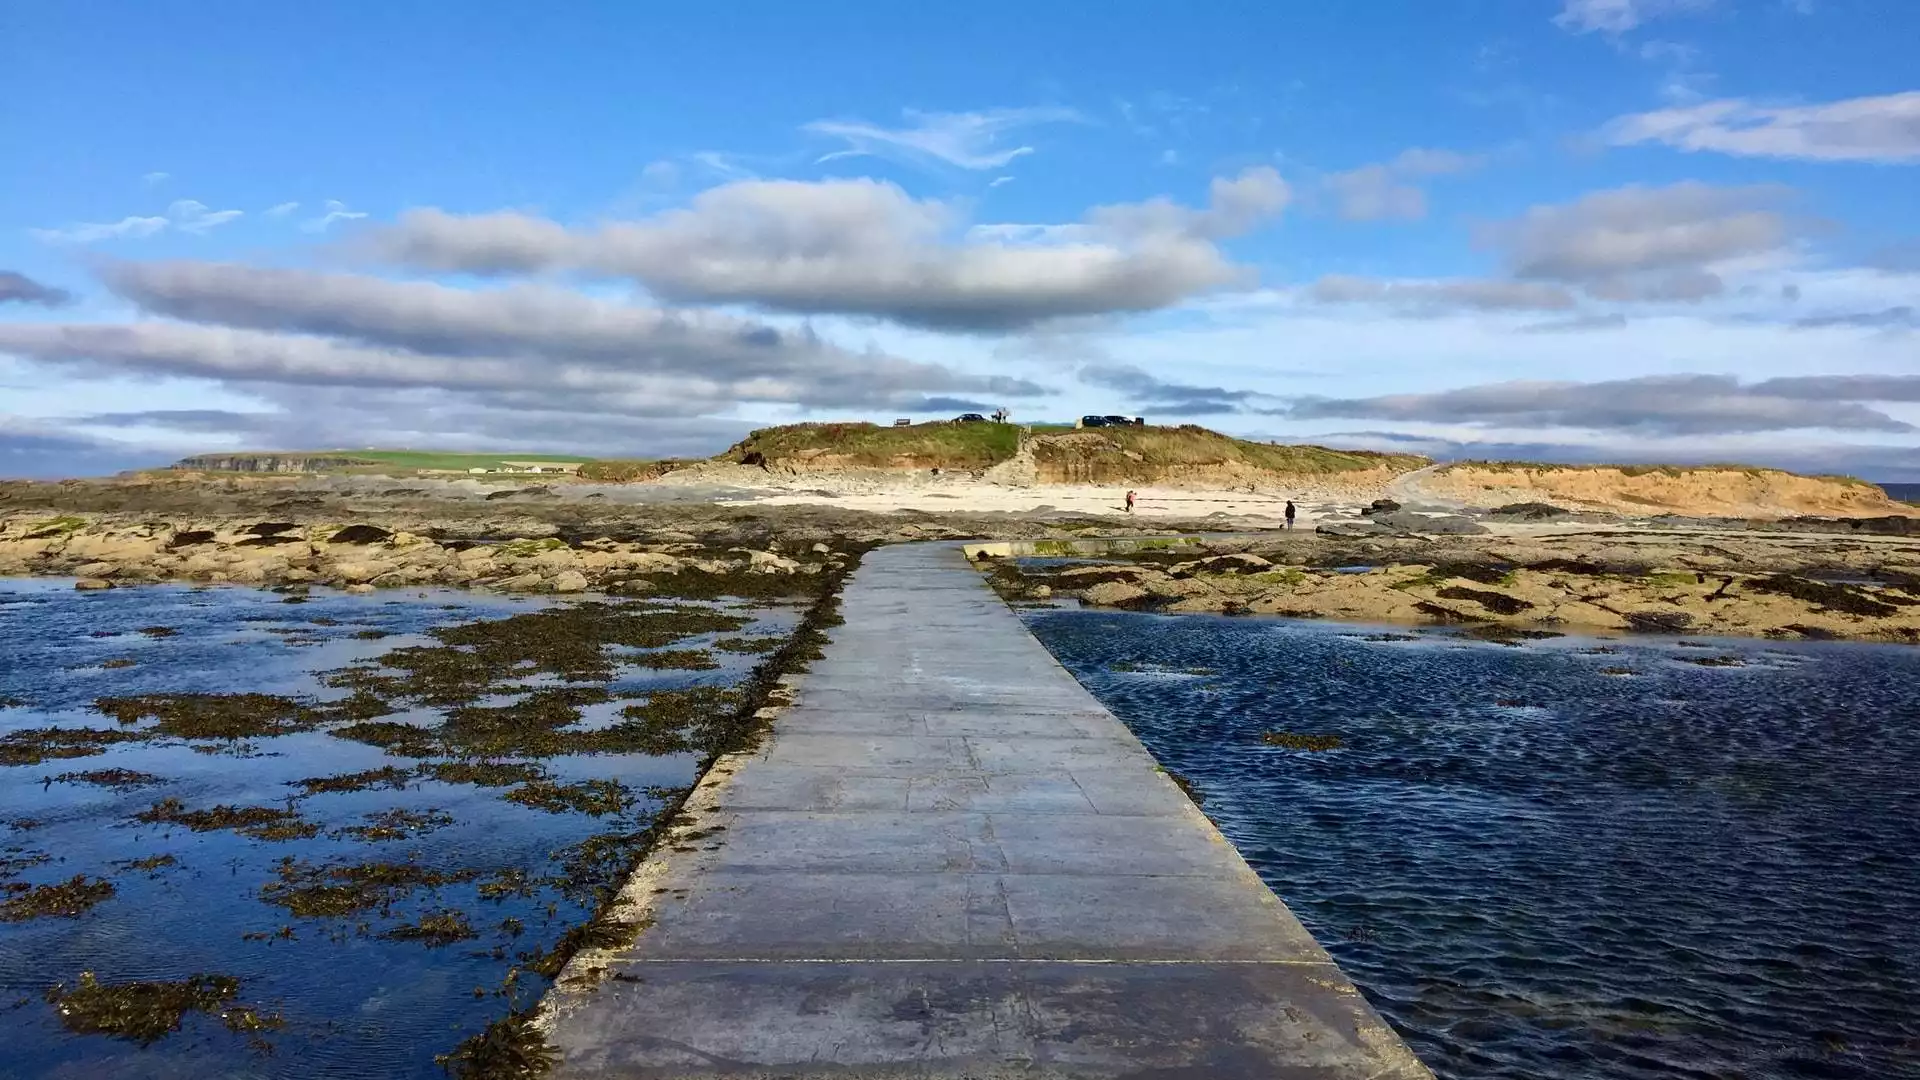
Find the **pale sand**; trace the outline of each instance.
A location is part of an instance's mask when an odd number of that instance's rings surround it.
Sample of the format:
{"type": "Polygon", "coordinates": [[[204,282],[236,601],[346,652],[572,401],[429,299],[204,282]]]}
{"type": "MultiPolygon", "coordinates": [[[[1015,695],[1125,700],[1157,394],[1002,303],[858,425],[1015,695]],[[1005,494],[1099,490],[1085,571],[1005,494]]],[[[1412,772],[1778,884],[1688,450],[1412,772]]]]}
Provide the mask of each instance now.
{"type": "MultiPolygon", "coordinates": [[[[1026,514],[1051,510],[1062,514],[1126,518],[1124,486],[1086,485],[1052,485],[1014,486],[973,479],[966,474],[891,476],[844,474],[782,474],[744,467],[709,467],[672,474],[644,486],[654,488],[719,486],[718,498],[726,503],[774,506],[819,505],[881,513],[904,511],[1026,514]]],[[[1308,487],[1272,490],[1209,490],[1171,487],[1136,487],[1134,518],[1197,520],[1217,515],[1242,521],[1278,524],[1284,521],[1284,507],[1289,498],[1297,504],[1297,524],[1303,528],[1336,515],[1349,519],[1377,494],[1308,487]]]]}

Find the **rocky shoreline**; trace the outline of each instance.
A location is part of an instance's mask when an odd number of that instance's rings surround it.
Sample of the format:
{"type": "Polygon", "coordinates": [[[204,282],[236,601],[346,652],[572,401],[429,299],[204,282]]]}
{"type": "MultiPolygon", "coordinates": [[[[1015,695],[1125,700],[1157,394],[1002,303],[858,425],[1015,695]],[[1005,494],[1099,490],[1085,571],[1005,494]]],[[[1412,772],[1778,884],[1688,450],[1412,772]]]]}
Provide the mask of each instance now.
{"type": "Polygon", "coordinates": [[[1151,553],[1078,565],[993,560],[990,574],[1003,595],[1016,602],[1073,598],[1091,606],[1179,613],[1267,614],[1361,622],[1467,626],[1473,635],[1505,641],[1577,631],[1627,632],[1920,643],[1920,545],[1910,540],[1710,533],[1595,533],[1546,536],[1402,537],[1390,542],[1292,536],[1208,546],[1204,553],[1151,553]]]}
{"type": "Polygon", "coordinates": [[[557,537],[515,537],[492,543],[440,539],[370,524],[304,525],[295,522],[209,523],[206,527],[92,522],[77,515],[35,520],[0,519],[0,576],[74,576],[77,589],[92,590],[171,580],[261,586],[332,586],[356,592],[407,586],[483,587],[508,592],[576,593],[594,591],[642,594],[655,591],[652,582],[664,574],[724,578],[745,574],[777,575],[816,574],[843,564],[846,556],[825,542],[723,547],[684,533],[647,543],[598,538],[572,543],[557,537]]]}

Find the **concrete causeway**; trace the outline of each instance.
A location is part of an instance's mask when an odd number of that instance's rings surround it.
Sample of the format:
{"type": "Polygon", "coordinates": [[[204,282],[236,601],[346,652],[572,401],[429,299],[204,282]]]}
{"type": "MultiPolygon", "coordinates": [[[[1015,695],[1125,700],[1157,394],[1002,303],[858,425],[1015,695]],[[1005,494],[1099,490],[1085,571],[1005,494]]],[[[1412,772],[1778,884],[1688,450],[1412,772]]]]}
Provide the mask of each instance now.
{"type": "Polygon", "coordinates": [[[1431,1076],[1292,915],[1128,731],[1061,667],[950,544],[885,547],[869,554],[843,594],[845,621],[760,750],[722,761],[689,800],[693,823],[654,853],[624,890],[623,918],[650,923],[631,949],[577,955],[543,1004],[539,1021],[563,1056],[558,1077],[840,1077],[1388,1080],[1431,1076]]]}

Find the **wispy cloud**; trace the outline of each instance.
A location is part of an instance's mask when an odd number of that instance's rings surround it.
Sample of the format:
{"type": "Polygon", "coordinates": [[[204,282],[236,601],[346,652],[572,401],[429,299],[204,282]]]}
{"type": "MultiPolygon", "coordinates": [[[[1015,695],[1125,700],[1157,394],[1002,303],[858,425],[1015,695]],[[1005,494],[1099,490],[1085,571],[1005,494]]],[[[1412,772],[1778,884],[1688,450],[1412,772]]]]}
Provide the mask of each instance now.
{"type": "Polygon", "coordinates": [[[363,219],[369,215],[365,212],[352,211],[344,202],[329,199],[324,202],[324,212],[321,216],[304,221],[300,227],[303,231],[311,233],[321,233],[327,231],[335,222],[363,219]]]}
{"type": "Polygon", "coordinates": [[[277,204],[263,212],[265,216],[272,218],[283,218],[291,214],[299,208],[301,204],[295,200],[277,204]]]}
{"type": "Polygon", "coordinates": [[[167,214],[174,227],[182,231],[198,235],[242,217],[244,211],[236,210],[214,211],[196,200],[182,199],[171,204],[167,214]]]}
{"type": "Polygon", "coordinates": [[[1483,157],[1441,149],[1412,148],[1404,151],[1390,162],[1370,164],[1349,171],[1333,173],[1325,179],[1324,186],[1335,199],[1340,216],[1349,221],[1416,220],[1426,217],[1427,209],[1426,192],[1408,181],[1420,178],[1460,173],[1479,167],[1484,161],[1483,157]]]}
{"type": "Polygon", "coordinates": [[[152,171],[143,175],[142,182],[148,186],[154,186],[162,183],[169,179],[171,174],[164,171],[152,171]]]}
{"type": "Polygon", "coordinates": [[[1658,143],[1689,152],[1707,151],[1735,156],[1824,161],[1895,163],[1920,162],[1920,90],[1882,96],[1856,98],[1815,105],[1767,107],[1745,99],[1726,99],[1620,117],[1602,128],[1601,139],[1614,146],[1658,143]]]}
{"type": "Polygon", "coordinates": [[[803,125],[806,132],[846,141],[848,148],[823,155],[819,162],[857,156],[888,157],[922,165],[936,163],[968,170],[1000,169],[1018,157],[1035,152],[1031,145],[1002,146],[1001,137],[1015,130],[1044,123],[1072,122],[1081,119],[1076,111],[1056,106],[996,109],[958,113],[937,113],[905,110],[906,125],[893,129],[860,120],[822,120],[803,125]]]}
{"type": "Polygon", "coordinates": [[[183,199],[172,202],[163,216],[130,216],[109,223],[80,223],[64,227],[27,230],[37,239],[48,243],[86,244],[119,239],[135,239],[153,236],[169,229],[199,235],[244,216],[240,210],[214,211],[198,200],[183,199]]]}
{"type": "Polygon", "coordinates": [[[1569,32],[1579,34],[1598,32],[1611,36],[1617,36],[1655,19],[1703,12],[1713,7],[1716,0],[1564,0],[1561,12],[1554,19],[1555,24],[1569,32]]]}

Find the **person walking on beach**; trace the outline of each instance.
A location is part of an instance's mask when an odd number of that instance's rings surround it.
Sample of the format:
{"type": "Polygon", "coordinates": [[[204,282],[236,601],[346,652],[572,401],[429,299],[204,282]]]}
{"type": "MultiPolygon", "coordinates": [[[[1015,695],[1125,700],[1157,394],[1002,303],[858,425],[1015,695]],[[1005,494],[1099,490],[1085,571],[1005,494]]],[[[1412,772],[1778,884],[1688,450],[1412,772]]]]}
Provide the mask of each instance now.
{"type": "Polygon", "coordinates": [[[1290,500],[1286,502],[1284,510],[1285,526],[1286,530],[1293,530],[1297,511],[1294,503],[1290,500]]]}
{"type": "Polygon", "coordinates": [[[1125,509],[1126,513],[1130,514],[1134,512],[1136,497],[1136,493],[1132,490],[1128,490],[1125,495],[1125,509]]]}

